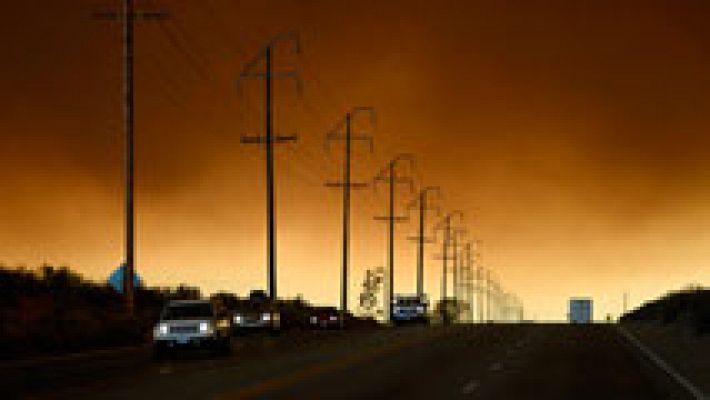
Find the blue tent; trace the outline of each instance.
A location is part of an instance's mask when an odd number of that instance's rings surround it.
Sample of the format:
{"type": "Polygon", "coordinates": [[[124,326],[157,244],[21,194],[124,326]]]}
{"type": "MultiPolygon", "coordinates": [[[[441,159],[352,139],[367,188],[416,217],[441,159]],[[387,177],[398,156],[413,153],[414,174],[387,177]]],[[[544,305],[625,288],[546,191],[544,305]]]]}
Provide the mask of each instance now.
{"type": "MultiPolygon", "coordinates": [[[[125,263],[122,263],[119,267],[112,272],[109,277],[108,280],[109,285],[113,287],[114,289],[120,293],[123,293],[123,278],[125,263]]],[[[134,274],[134,287],[142,285],[142,280],[138,274],[134,274]]]]}

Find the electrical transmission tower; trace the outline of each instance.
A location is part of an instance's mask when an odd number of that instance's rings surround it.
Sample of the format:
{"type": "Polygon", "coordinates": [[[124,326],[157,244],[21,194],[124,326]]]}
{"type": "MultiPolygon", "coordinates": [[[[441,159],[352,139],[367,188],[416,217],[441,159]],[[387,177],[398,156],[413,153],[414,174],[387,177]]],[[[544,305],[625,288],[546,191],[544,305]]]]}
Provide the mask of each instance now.
{"type": "MultiPolygon", "coordinates": [[[[441,288],[440,303],[442,307],[446,307],[448,272],[449,248],[449,244],[452,234],[452,225],[451,223],[453,218],[458,217],[461,222],[463,219],[463,212],[459,210],[454,211],[449,213],[440,220],[434,228],[435,233],[441,230],[443,231],[442,252],[440,256],[435,258],[443,260],[442,261],[441,288]]],[[[443,322],[448,324],[448,314],[445,309],[443,315],[444,318],[443,322]]]]}
{"type": "Polygon", "coordinates": [[[398,174],[397,168],[400,163],[405,161],[409,162],[411,169],[415,168],[413,158],[410,154],[401,154],[390,161],[387,166],[378,173],[374,178],[374,183],[383,182],[389,185],[389,216],[376,216],[375,219],[387,221],[389,230],[388,247],[389,288],[387,310],[388,320],[392,322],[392,305],[394,294],[394,226],[395,222],[402,222],[408,220],[408,216],[395,216],[395,189],[397,184],[408,184],[412,192],[413,190],[413,182],[412,178],[398,174]]]}
{"type": "Polygon", "coordinates": [[[134,24],[136,20],[160,20],[168,17],[166,12],[136,12],[133,0],[123,0],[121,12],[110,11],[93,13],[93,18],[105,20],[122,20],[122,35],[123,55],[122,59],[123,79],[123,111],[124,153],[125,229],[125,256],[125,262],[123,270],[122,287],[125,298],[126,308],[129,315],[134,315],[135,245],[135,212],[134,189],[134,24]]]}
{"type": "Polygon", "coordinates": [[[298,94],[301,92],[301,84],[298,73],[294,70],[273,72],[273,51],[277,44],[287,41],[292,43],[296,54],[300,54],[300,41],[298,35],[292,31],[277,36],[267,43],[250,62],[246,64],[237,81],[238,87],[244,79],[265,79],[265,136],[242,136],[241,143],[264,144],[266,159],[267,242],[268,286],[270,298],[275,301],[277,297],[277,263],[275,217],[274,194],[274,143],[292,142],[297,140],[296,136],[281,136],[273,134],[272,108],[273,104],[273,93],[272,82],[273,78],[290,78],[296,81],[298,94]],[[255,70],[263,63],[263,72],[255,70]]]}
{"type": "Polygon", "coordinates": [[[430,186],[421,190],[417,196],[408,204],[407,208],[410,209],[417,207],[419,215],[418,235],[407,239],[417,242],[417,297],[422,298],[424,294],[424,285],[425,243],[430,243],[434,242],[433,238],[427,238],[425,234],[427,212],[433,208],[439,213],[440,211],[439,207],[431,207],[429,200],[429,194],[434,193],[440,200],[441,196],[441,192],[439,187],[430,186]]]}
{"type": "Polygon", "coordinates": [[[352,148],[351,143],[354,140],[368,141],[370,145],[370,152],[373,152],[373,141],[372,137],[361,134],[353,134],[352,129],[352,123],[355,116],[361,113],[367,113],[370,118],[370,124],[374,126],[375,120],[374,108],[369,107],[355,107],[351,111],[347,112],[345,116],[326,136],[326,143],[335,140],[342,140],[344,144],[344,150],[343,181],[339,182],[327,182],[325,186],[329,187],[342,188],[343,194],[343,232],[341,286],[341,326],[344,322],[345,316],[348,310],[348,287],[349,265],[349,244],[350,212],[350,193],[352,188],[359,188],[368,187],[367,183],[351,182],[351,152],[352,148]],[[341,136],[340,131],[344,128],[345,133],[341,136]]]}

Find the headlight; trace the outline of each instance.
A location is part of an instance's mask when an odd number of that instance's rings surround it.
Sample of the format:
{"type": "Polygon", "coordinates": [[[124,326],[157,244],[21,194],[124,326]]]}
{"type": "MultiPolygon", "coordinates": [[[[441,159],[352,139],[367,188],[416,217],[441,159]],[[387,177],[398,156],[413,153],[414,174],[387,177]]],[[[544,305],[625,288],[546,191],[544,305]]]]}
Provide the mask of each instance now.
{"type": "Polygon", "coordinates": [[[241,315],[235,315],[233,318],[234,323],[241,324],[243,319],[241,315]]]}
{"type": "Polygon", "coordinates": [[[265,321],[270,321],[271,319],[271,315],[268,313],[263,313],[262,316],[262,320],[265,321]]]}
{"type": "Polygon", "coordinates": [[[165,323],[160,323],[156,325],[155,331],[156,335],[160,336],[161,335],[167,335],[169,331],[169,328],[167,324],[165,323]]]}
{"type": "Polygon", "coordinates": [[[337,316],[331,316],[329,317],[330,321],[337,321],[337,316]]]}
{"type": "Polygon", "coordinates": [[[394,307],[393,310],[394,313],[399,313],[401,311],[400,307],[394,307]]]}
{"type": "Polygon", "coordinates": [[[211,326],[210,323],[206,322],[201,322],[199,325],[199,329],[201,333],[205,333],[211,330],[211,326]]]}
{"type": "Polygon", "coordinates": [[[310,318],[310,322],[314,324],[317,323],[318,319],[316,316],[311,316],[310,318]]]}
{"type": "Polygon", "coordinates": [[[422,313],[424,313],[425,309],[423,306],[417,306],[417,312],[422,313]]]}

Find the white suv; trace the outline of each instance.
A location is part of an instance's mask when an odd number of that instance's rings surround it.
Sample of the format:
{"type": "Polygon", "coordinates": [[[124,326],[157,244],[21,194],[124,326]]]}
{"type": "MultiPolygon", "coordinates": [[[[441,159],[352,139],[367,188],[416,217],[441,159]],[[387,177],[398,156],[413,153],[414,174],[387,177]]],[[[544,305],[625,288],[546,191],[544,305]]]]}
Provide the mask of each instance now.
{"type": "Polygon", "coordinates": [[[231,334],[230,319],[227,313],[221,310],[217,306],[206,300],[175,300],[170,302],[164,307],[159,321],[155,326],[153,334],[153,341],[155,356],[161,358],[178,348],[206,348],[224,353],[229,353],[231,334]]]}

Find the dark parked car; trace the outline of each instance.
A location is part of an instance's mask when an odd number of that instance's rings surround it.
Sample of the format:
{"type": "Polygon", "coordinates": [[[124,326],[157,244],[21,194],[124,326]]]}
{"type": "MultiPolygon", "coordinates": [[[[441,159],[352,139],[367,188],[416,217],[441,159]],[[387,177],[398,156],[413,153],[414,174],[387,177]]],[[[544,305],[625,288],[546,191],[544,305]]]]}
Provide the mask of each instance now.
{"type": "Polygon", "coordinates": [[[340,313],[338,309],[334,307],[314,307],[309,318],[309,323],[312,328],[323,329],[339,328],[342,326],[341,321],[340,313]]]}
{"type": "Polygon", "coordinates": [[[233,323],[233,332],[236,334],[241,334],[258,331],[265,331],[273,333],[278,333],[281,329],[281,315],[277,306],[268,296],[264,291],[259,290],[255,290],[250,293],[248,300],[235,308],[232,319],[233,323]]]}

